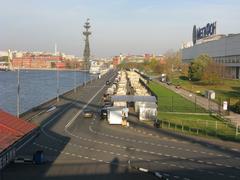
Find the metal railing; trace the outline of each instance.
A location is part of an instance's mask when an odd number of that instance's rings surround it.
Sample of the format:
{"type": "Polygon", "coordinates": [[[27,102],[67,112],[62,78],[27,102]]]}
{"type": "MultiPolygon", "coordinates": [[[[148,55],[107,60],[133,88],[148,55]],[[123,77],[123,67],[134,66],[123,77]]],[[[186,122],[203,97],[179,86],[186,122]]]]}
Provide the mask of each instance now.
{"type": "MultiPolygon", "coordinates": [[[[174,130],[188,133],[199,135],[210,136],[216,136],[225,139],[237,139],[238,136],[239,135],[240,127],[230,122],[216,119],[216,121],[212,120],[197,120],[193,121],[185,120],[171,120],[159,119],[160,126],[161,128],[165,128],[174,129],[174,130]]],[[[240,140],[239,136],[238,140],[240,140]]]]}

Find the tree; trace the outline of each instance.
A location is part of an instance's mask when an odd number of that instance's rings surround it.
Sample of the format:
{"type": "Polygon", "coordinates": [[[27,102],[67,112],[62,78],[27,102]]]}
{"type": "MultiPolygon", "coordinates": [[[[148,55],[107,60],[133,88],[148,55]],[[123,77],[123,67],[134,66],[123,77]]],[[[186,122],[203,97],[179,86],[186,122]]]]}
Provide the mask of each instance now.
{"type": "Polygon", "coordinates": [[[150,60],[149,67],[152,72],[155,72],[156,68],[157,64],[158,66],[158,61],[154,58],[150,60]]]}
{"type": "Polygon", "coordinates": [[[222,69],[223,69],[222,65],[217,63],[214,61],[210,61],[207,65],[206,67],[205,65],[204,71],[202,77],[202,81],[206,83],[207,84],[212,84],[210,85],[217,84],[218,84],[222,82],[221,80],[222,74],[222,69]]]}
{"type": "Polygon", "coordinates": [[[212,58],[207,55],[201,55],[198,57],[192,62],[191,63],[189,67],[188,74],[189,79],[190,79],[193,81],[201,81],[207,84],[217,84],[221,82],[221,79],[222,65],[219,64],[215,62],[212,58]]]}
{"type": "Polygon", "coordinates": [[[188,77],[189,64],[182,64],[181,67],[181,74],[186,77],[188,77]]]}
{"type": "Polygon", "coordinates": [[[203,72],[203,68],[200,64],[195,62],[191,62],[190,67],[189,65],[188,75],[189,79],[193,81],[197,81],[201,80],[203,72]]]}
{"type": "Polygon", "coordinates": [[[166,73],[169,78],[172,79],[176,73],[175,72],[180,70],[181,68],[181,63],[182,65],[181,58],[182,60],[180,51],[178,51],[168,50],[164,55],[163,74],[164,73],[166,73]]]}
{"type": "Polygon", "coordinates": [[[235,112],[240,114],[240,100],[234,104],[231,109],[235,112]]]}
{"type": "Polygon", "coordinates": [[[189,67],[188,75],[189,79],[191,79],[193,81],[198,81],[202,79],[204,70],[207,65],[212,61],[210,57],[207,55],[201,55],[198,57],[193,61],[191,63],[189,67]]]}

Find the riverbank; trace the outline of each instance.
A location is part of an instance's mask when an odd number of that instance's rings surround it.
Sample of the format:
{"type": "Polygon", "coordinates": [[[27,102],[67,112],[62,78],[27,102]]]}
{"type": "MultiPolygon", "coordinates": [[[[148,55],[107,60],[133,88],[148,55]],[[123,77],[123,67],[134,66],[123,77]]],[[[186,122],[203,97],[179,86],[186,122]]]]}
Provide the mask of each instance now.
{"type": "MultiPolygon", "coordinates": [[[[93,78],[95,79],[90,80],[85,84],[79,85],[76,89],[72,89],[66,92],[65,92],[59,96],[59,101],[57,101],[57,97],[55,97],[26,111],[20,114],[20,118],[24,119],[28,121],[31,121],[36,117],[44,113],[48,112],[50,113],[54,108],[54,107],[58,108],[57,107],[65,105],[69,103],[73,103],[71,102],[75,100],[73,99],[77,99],[78,96],[81,95],[81,88],[84,88],[84,86],[88,85],[95,82],[97,79],[98,78],[93,78]]],[[[40,125],[41,122],[35,121],[34,122],[35,124],[40,125]]]]}
{"type": "MultiPolygon", "coordinates": [[[[22,70],[29,71],[27,70],[32,71],[58,71],[56,70],[61,71],[75,71],[88,72],[88,70],[80,69],[64,69],[60,68],[62,69],[54,68],[18,68],[20,69],[18,70],[22,70]]],[[[12,70],[9,71],[17,71],[18,69],[16,68],[12,70]]]]}

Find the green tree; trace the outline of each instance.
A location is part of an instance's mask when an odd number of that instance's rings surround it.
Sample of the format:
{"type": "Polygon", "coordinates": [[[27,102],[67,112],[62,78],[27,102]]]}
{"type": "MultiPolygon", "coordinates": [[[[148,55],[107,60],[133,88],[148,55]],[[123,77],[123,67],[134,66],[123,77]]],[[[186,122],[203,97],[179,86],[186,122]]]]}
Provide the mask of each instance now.
{"type": "Polygon", "coordinates": [[[166,73],[168,77],[170,80],[174,78],[174,77],[178,72],[181,68],[182,63],[181,58],[182,60],[180,51],[168,50],[164,55],[164,64],[162,64],[162,73],[166,73]]]}
{"type": "Polygon", "coordinates": [[[236,101],[236,105],[235,103],[231,108],[233,111],[240,114],[240,99],[237,103],[236,101]]]}
{"type": "Polygon", "coordinates": [[[198,57],[192,62],[191,63],[189,67],[188,74],[189,79],[193,80],[194,81],[200,81],[200,79],[203,83],[210,84],[217,84],[221,83],[221,79],[224,68],[221,64],[215,62],[212,58],[207,55],[201,55],[198,57]]]}
{"type": "Polygon", "coordinates": [[[149,64],[149,67],[153,73],[156,69],[156,65],[157,66],[159,62],[154,58],[152,59],[151,60],[149,64]]]}
{"type": "Polygon", "coordinates": [[[190,67],[189,65],[188,75],[189,79],[193,81],[197,81],[201,80],[203,72],[203,68],[200,64],[195,62],[191,62],[190,67]]]}
{"type": "Polygon", "coordinates": [[[218,84],[222,83],[222,69],[223,69],[225,68],[221,66],[223,65],[217,63],[213,60],[209,62],[204,68],[203,75],[202,74],[202,79],[201,79],[204,83],[213,85],[214,84],[218,84]]]}
{"type": "Polygon", "coordinates": [[[194,61],[192,61],[189,67],[188,74],[189,79],[191,79],[193,81],[197,81],[202,80],[202,79],[204,72],[204,71],[207,66],[212,60],[208,55],[202,55],[198,56],[194,61]]]}

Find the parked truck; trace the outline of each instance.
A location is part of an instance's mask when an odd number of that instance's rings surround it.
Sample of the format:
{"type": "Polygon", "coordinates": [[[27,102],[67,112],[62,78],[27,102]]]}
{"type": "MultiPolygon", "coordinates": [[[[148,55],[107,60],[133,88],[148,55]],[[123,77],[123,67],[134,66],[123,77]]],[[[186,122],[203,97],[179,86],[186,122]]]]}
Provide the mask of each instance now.
{"type": "Polygon", "coordinates": [[[114,125],[114,124],[117,125],[121,125],[122,123],[122,108],[120,107],[109,107],[108,109],[108,113],[107,117],[109,124],[114,125]]]}

